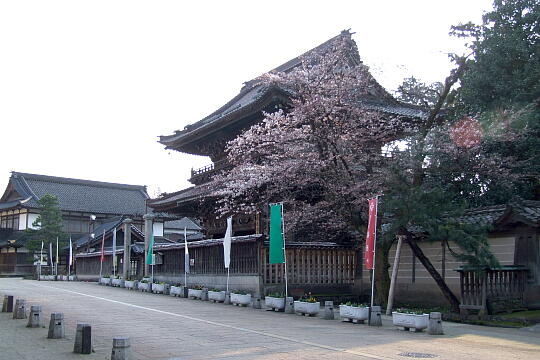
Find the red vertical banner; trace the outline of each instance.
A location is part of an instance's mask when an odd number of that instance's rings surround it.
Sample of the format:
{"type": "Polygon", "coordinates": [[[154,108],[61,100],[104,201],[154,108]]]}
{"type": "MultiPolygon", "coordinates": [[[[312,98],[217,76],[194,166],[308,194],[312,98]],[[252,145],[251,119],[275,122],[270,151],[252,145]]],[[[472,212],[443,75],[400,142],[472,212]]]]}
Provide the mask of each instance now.
{"type": "Polygon", "coordinates": [[[101,255],[100,262],[103,263],[104,261],[104,250],[105,234],[105,230],[104,230],[102,239],[101,250],[101,255]]]}
{"type": "Polygon", "coordinates": [[[364,255],[364,261],[366,269],[373,269],[374,262],[375,240],[376,233],[377,213],[377,198],[369,200],[368,226],[366,238],[366,245],[364,255]]]}

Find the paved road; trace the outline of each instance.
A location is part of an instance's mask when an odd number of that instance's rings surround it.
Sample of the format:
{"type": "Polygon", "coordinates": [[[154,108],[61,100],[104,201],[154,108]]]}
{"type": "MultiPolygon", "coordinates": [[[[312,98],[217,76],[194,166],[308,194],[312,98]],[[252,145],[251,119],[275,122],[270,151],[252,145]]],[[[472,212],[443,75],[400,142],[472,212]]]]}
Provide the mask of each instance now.
{"type": "Polygon", "coordinates": [[[540,333],[525,330],[494,328],[448,323],[444,324],[446,336],[430,336],[425,333],[408,333],[393,328],[388,322],[381,328],[325,320],[212,303],[130,291],[123,289],[99,286],[94,283],[43,282],[15,279],[0,279],[0,295],[9,294],[26,299],[29,304],[41,304],[48,324],[49,314],[56,311],[65,313],[67,338],[63,340],[46,340],[47,329],[26,329],[26,320],[11,320],[11,314],[0,314],[0,359],[28,359],[34,360],[87,358],[92,359],[109,359],[113,336],[130,336],[135,359],[356,359],[407,359],[405,353],[426,353],[436,355],[438,359],[496,359],[540,359],[540,333]],[[92,324],[95,353],[89,356],[71,354],[75,328],[78,321],[92,324]]]}

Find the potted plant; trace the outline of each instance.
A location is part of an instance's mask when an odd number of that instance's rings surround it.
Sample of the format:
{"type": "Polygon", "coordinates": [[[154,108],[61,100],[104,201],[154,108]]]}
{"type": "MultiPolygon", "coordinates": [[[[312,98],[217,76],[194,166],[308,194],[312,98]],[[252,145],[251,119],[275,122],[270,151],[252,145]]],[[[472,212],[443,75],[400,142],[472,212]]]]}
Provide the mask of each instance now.
{"type": "Polygon", "coordinates": [[[152,292],[158,294],[168,294],[169,290],[169,285],[164,282],[160,282],[158,283],[153,283],[152,286],[152,292]]]}
{"type": "Polygon", "coordinates": [[[138,289],[138,281],[136,280],[125,280],[124,283],[124,287],[127,289],[134,290],[138,289]]]}
{"type": "Polygon", "coordinates": [[[196,285],[188,289],[188,298],[193,299],[202,299],[202,292],[204,287],[201,285],[196,285]]]}
{"type": "Polygon", "coordinates": [[[218,289],[212,289],[208,291],[208,299],[214,302],[224,302],[225,300],[225,291],[222,291],[218,289]]]}
{"type": "Polygon", "coordinates": [[[101,276],[99,283],[103,285],[108,286],[111,284],[111,280],[110,276],[103,276],[102,278],[101,276]]]}
{"type": "Polygon", "coordinates": [[[150,280],[146,278],[142,278],[138,283],[138,290],[145,292],[149,292],[150,290],[150,280]]]}
{"type": "Polygon", "coordinates": [[[269,310],[278,311],[283,311],[285,308],[285,295],[281,293],[271,293],[265,297],[265,305],[269,310]]]}
{"type": "Polygon", "coordinates": [[[241,290],[236,290],[230,293],[231,300],[231,303],[238,306],[246,306],[250,304],[251,302],[251,294],[241,290]]]}
{"type": "Polygon", "coordinates": [[[344,321],[358,323],[362,323],[369,318],[369,307],[365,304],[357,304],[349,302],[344,304],[341,304],[339,308],[340,312],[340,316],[343,322],[344,321]]]}
{"type": "Polygon", "coordinates": [[[316,315],[320,309],[320,305],[315,298],[311,296],[301,298],[297,301],[294,301],[294,309],[295,313],[302,315],[311,316],[316,315]]]}
{"type": "Polygon", "coordinates": [[[172,296],[183,297],[183,288],[185,288],[181,285],[179,284],[177,285],[172,285],[170,288],[170,295],[172,296]]]}
{"type": "Polygon", "coordinates": [[[111,281],[111,285],[114,287],[122,287],[123,283],[123,279],[119,276],[113,276],[111,281]]]}
{"type": "Polygon", "coordinates": [[[393,325],[401,327],[407,331],[413,329],[416,331],[421,331],[428,327],[429,318],[429,314],[427,314],[422,311],[418,311],[407,309],[400,308],[393,312],[392,313],[392,317],[393,325]]]}

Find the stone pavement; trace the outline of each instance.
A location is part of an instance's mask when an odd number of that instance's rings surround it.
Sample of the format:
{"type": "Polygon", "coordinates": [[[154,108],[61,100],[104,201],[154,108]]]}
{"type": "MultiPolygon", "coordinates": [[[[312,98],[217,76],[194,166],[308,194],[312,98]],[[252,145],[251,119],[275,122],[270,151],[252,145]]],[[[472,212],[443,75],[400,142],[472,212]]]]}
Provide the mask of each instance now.
{"type": "Polygon", "coordinates": [[[50,312],[64,312],[67,338],[62,340],[46,340],[47,329],[26,329],[26,320],[13,320],[11,314],[0,314],[0,360],[30,359],[35,360],[88,358],[93,359],[110,359],[113,336],[130,336],[135,359],[386,359],[407,359],[413,353],[433,354],[438,359],[497,359],[540,359],[540,334],[534,331],[484,327],[451,323],[444,323],[445,336],[430,336],[425,333],[408,333],[395,329],[386,318],[382,328],[326,320],[213,303],[131,291],[124,289],[99,286],[94,283],[72,282],[44,282],[16,279],[0,279],[0,295],[9,294],[26,299],[29,306],[33,304],[42,304],[45,323],[48,327],[50,312]],[[71,354],[77,322],[91,323],[95,353],[91,355],[71,354]]]}

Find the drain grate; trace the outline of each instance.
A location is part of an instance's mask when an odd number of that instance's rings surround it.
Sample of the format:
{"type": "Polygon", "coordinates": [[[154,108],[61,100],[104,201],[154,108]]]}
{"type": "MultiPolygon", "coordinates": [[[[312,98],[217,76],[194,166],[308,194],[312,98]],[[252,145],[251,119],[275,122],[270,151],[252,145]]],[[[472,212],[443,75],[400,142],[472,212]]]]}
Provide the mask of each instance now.
{"type": "Polygon", "coordinates": [[[433,358],[438,357],[438,355],[426,353],[408,352],[404,353],[397,354],[400,356],[415,358],[433,358]]]}

